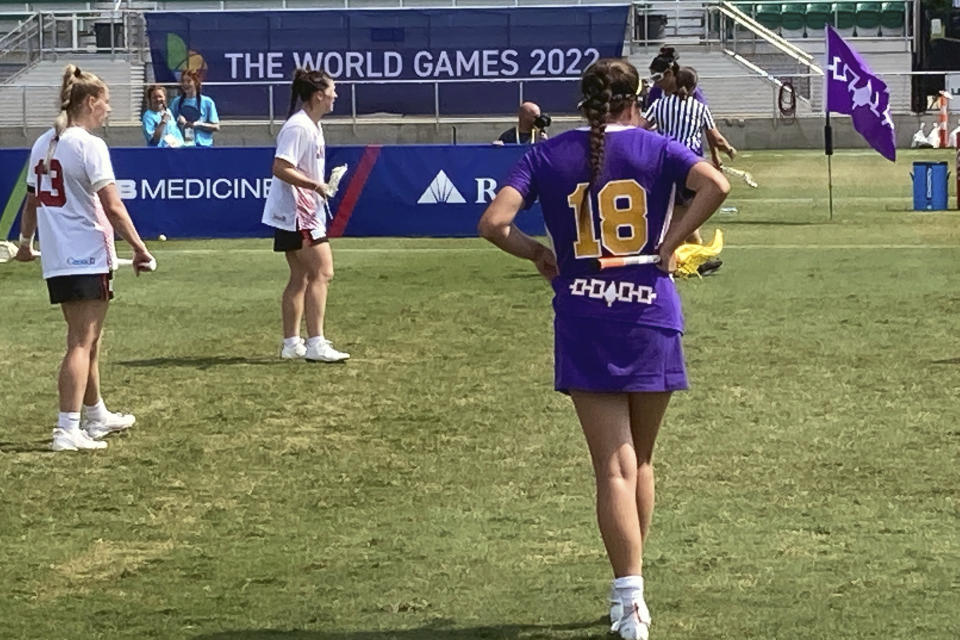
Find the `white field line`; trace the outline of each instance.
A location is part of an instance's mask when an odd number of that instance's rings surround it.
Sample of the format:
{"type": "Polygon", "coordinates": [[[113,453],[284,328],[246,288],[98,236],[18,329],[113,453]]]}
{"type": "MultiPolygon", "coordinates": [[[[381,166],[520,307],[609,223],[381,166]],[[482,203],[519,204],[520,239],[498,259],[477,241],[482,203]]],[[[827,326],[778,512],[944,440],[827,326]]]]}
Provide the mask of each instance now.
{"type": "MultiPolygon", "coordinates": [[[[736,194],[727,201],[724,206],[734,206],[738,203],[785,204],[806,204],[821,203],[828,200],[828,196],[808,197],[786,197],[782,198],[766,197],[752,197],[748,195],[736,194]]],[[[880,202],[897,202],[912,206],[912,196],[838,196],[834,195],[834,202],[855,202],[859,203],[880,202]]],[[[908,209],[903,212],[910,212],[922,214],[933,213],[944,215],[957,214],[957,210],[917,211],[908,209]]]]}
{"type": "MultiPolygon", "coordinates": [[[[808,244],[752,244],[748,245],[725,245],[724,250],[758,249],[765,250],[801,250],[824,249],[847,250],[920,250],[943,249],[960,249],[960,245],[938,244],[842,244],[830,245],[808,244]]],[[[355,247],[353,248],[337,248],[334,253],[455,253],[488,252],[496,251],[495,247],[425,248],[369,248],[355,247]]],[[[159,255],[198,255],[224,252],[239,253],[273,253],[271,248],[213,249],[165,249],[153,243],[150,250],[159,255]]]]}

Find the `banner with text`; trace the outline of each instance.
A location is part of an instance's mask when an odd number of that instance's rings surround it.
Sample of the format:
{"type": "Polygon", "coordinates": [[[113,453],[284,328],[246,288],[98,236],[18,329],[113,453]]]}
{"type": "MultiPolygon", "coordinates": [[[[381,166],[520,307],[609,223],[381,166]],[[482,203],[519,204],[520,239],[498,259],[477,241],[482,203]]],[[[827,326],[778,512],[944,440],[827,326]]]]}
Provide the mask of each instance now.
{"type": "Polygon", "coordinates": [[[194,12],[149,12],[145,13],[155,78],[160,83],[177,83],[183,69],[202,70],[207,83],[242,83],[248,86],[208,86],[205,92],[216,100],[221,117],[266,117],[271,109],[269,83],[273,83],[273,111],[281,118],[287,114],[290,98],[289,81],[295,68],[325,69],[337,82],[338,100],[333,115],[350,115],[354,100],[357,113],[433,114],[438,100],[441,114],[513,114],[521,98],[517,81],[524,78],[523,99],[538,102],[544,110],[572,113],[580,97],[577,80],[587,66],[599,58],[622,56],[629,5],[534,8],[319,10],[194,12]]]}
{"type": "MultiPolygon", "coordinates": [[[[327,147],[327,169],[344,163],[350,166],[330,207],[335,215],[329,226],[330,236],[476,236],[476,224],[504,178],[528,146],[459,145],[451,146],[327,147]]],[[[272,235],[272,229],[260,223],[263,207],[271,182],[272,148],[147,149],[141,148],[117,148],[111,150],[118,188],[140,234],[149,239],[164,233],[169,238],[214,238],[263,237],[272,235]]],[[[0,150],[0,195],[6,204],[0,226],[9,225],[19,212],[25,192],[21,182],[29,150],[0,150]]],[[[518,224],[526,233],[545,233],[539,204],[518,216],[518,224]]],[[[19,220],[5,234],[10,238],[18,237],[19,220]]]]}

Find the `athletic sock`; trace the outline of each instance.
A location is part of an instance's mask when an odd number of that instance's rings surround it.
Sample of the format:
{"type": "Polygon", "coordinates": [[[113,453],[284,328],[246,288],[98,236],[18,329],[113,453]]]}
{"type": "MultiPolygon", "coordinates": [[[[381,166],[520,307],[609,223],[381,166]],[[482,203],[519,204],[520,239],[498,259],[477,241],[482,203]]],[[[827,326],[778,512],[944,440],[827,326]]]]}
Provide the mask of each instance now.
{"type": "Polygon", "coordinates": [[[614,587],[621,602],[626,603],[635,601],[644,602],[644,585],[643,576],[637,576],[626,576],[614,579],[614,587]]]}
{"type": "Polygon", "coordinates": [[[57,427],[66,430],[74,430],[79,429],[80,417],[80,412],[59,412],[58,416],[57,427]]]}
{"type": "Polygon", "coordinates": [[[109,413],[102,398],[100,398],[95,405],[83,405],[83,413],[88,420],[97,421],[101,421],[105,419],[109,413]]]}
{"type": "Polygon", "coordinates": [[[292,348],[298,345],[302,341],[299,335],[296,336],[284,338],[283,343],[284,347],[288,348],[292,348]]]}
{"type": "Polygon", "coordinates": [[[322,334],[321,335],[309,337],[306,343],[307,347],[317,346],[325,340],[322,334]]]}

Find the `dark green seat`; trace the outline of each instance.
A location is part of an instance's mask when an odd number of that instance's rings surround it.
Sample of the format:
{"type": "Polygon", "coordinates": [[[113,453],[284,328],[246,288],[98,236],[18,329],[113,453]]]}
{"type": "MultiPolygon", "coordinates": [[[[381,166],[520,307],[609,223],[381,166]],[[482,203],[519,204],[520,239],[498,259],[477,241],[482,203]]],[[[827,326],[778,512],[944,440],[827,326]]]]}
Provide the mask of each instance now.
{"type": "Polygon", "coordinates": [[[879,35],[880,21],[880,8],[881,6],[879,2],[861,2],[857,4],[856,15],[857,36],[862,37],[866,37],[879,35]]]}
{"type": "Polygon", "coordinates": [[[779,32],[781,24],[780,4],[768,4],[764,3],[755,5],[755,19],[763,26],[775,32],[779,32]]]}
{"type": "Polygon", "coordinates": [[[883,2],[881,6],[880,19],[881,30],[883,35],[902,35],[905,31],[905,8],[903,3],[897,2],[883,2]]]}
{"type": "Polygon", "coordinates": [[[834,25],[841,35],[850,36],[854,35],[856,20],[856,3],[850,2],[843,2],[832,4],[832,11],[834,15],[834,25]]]}
{"type": "Polygon", "coordinates": [[[831,4],[827,3],[809,3],[806,8],[805,19],[806,29],[808,36],[815,36],[822,33],[826,24],[834,24],[831,4]]]}
{"type": "Polygon", "coordinates": [[[806,4],[801,2],[789,2],[781,5],[781,29],[782,35],[786,38],[798,38],[803,37],[805,28],[805,22],[806,4]]]}
{"type": "Polygon", "coordinates": [[[732,4],[738,9],[744,13],[751,17],[755,17],[754,12],[755,5],[751,2],[733,2],[732,4]]]}

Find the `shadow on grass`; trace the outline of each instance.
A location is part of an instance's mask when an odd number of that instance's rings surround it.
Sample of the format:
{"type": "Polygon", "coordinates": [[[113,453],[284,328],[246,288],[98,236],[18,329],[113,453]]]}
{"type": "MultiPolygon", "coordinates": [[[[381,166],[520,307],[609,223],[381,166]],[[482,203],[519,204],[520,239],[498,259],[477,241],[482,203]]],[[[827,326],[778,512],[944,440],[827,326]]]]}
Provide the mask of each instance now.
{"type": "Polygon", "coordinates": [[[434,624],[414,629],[370,631],[337,631],[273,630],[269,629],[228,631],[196,636],[192,640],[555,640],[559,638],[570,640],[604,639],[608,637],[604,626],[605,618],[594,621],[559,625],[505,625],[462,628],[444,628],[450,621],[439,621],[434,624]]]}
{"type": "Polygon", "coordinates": [[[952,358],[949,358],[937,360],[930,361],[930,364],[937,365],[960,365],[960,357],[956,357],[952,358]]]}
{"type": "Polygon", "coordinates": [[[44,439],[26,442],[0,442],[0,453],[54,453],[51,448],[51,441],[48,437],[44,439]]]}
{"type": "Polygon", "coordinates": [[[278,358],[253,358],[218,356],[208,356],[204,357],[166,357],[137,360],[120,361],[116,363],[123,366],[134,367],[190,367],[200,369],[206,369],[219,366],[240,365],[255,365],[282,366],[291,364],[278,358]]]}

